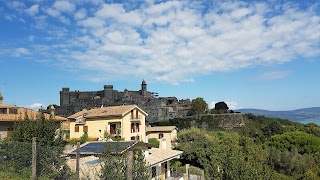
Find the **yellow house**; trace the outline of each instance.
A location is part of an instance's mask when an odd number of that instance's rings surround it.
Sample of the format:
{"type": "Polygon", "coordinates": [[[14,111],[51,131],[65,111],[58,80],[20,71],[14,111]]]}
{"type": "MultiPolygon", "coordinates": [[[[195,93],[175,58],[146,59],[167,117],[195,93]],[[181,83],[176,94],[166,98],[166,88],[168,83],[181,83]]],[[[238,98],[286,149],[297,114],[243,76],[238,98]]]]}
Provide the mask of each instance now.
{"type": "Polygon", "coordinates": [[[96,138],[103,141],[105,131],[112,136],[116,136],[122,138],[126,141],[134,140],[138,140],[145,141],[146,136],[145,125],[145,121],[147,113],[135,105],[125,105],[121,106],[103,107],[89,110],[85,109],[79,112],[68,117],[70,124],[70,138],[80,138],[86,131],[89,137],[96,138]]]}
{"type": "Polygon", "coordinates": [[[153,138],[155,138],[159,140],[160,142],[159,148],[162,149],[172,149],[173,147],[172,145],[175,141],[177,137],[177,127],[175,126],[157,126],[153,127],[149,126],[150,127],[146,127],[146,131],[147,137],[148,139],[153,138]]]}

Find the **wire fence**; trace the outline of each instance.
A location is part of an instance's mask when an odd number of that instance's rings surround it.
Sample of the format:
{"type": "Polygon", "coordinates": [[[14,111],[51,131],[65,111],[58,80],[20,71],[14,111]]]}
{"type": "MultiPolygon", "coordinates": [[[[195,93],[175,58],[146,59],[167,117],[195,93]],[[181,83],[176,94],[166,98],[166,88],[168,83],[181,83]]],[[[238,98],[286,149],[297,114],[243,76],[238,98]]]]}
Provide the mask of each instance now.
{"type": "Polygon", "coordinates": [[[0,142],[0,180],[7,176],[7,179],[30,179],[35,173],[36,178],[43,179],[72,179],[74,175],[66,164],[66,160],[62,155],[63,147],[57,146],[47,146],[37,145],[34,150],[33,147],[32,142],[25,142],[13,141],[6,140],[0,142]]]}
{"type": "MultiPolygon", "coordinates": [[[[22,142],[10,140],[0,141],[0,179],[34,179],[45,180],[49,179],[62,180],[68,179],[97,180],[151,180],[167,179],[174,180],[187,179],[186,173],[172,166],[169,170],[162,166],[157,165],[152,167],[148,166],[145,160],[143,151],[139,150],[131,150],[124,153],[105,152],[98,155],[66,155],[63,151],[65,146],[41,145],[41,143],[31,142],[22,142]]],[[[193,178],[190,174],[189,179],[202,179],[198,177],[193,178]]]]}

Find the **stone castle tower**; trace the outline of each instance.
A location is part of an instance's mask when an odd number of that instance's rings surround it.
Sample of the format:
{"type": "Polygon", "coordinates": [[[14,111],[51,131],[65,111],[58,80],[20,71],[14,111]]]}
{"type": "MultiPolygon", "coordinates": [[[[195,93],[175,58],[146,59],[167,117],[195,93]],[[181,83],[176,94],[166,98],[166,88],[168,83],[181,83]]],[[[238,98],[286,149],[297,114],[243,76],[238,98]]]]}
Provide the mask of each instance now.
{"type": "Polygon", "coordinates": [[[146,80],[143,80],[141,86],[141,94],[144,98],[145,97],[147,96],[147,85],[145,81],[146,80]]]}

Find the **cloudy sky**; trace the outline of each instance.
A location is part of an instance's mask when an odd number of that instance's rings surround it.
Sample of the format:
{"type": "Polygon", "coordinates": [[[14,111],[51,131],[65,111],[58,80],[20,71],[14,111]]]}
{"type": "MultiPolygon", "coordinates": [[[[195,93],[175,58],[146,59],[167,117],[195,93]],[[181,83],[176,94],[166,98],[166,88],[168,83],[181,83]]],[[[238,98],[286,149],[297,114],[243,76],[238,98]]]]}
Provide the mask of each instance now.
{"type": "Polygon", "coordinates": [[[143,78],[148,84],[148,90],[158,92],[160,96],[175,96],[180,99],[202,97],[210,104],[221,101],[228,102],[231,108],[258,108],[272,110],[284,110],[320,106],[320,61],[320,3],[315,0],[305,1],[207,1],[156,1],[150,0],[142,1],[130,0],[125,2],[104,0],[64,0],[48,1],[44,0],[12,1],[0,0],[0,91],[4,96],[4,103],[23,106],[36,107],[40,105],[59,104],[59,92],[62,87],[68,87],[72,90],[88,91],[93,90],[102,90],[104,84],[113,84],[115,89],[122,91],[126,88],[130,90],[138,90],[143,78]]]}

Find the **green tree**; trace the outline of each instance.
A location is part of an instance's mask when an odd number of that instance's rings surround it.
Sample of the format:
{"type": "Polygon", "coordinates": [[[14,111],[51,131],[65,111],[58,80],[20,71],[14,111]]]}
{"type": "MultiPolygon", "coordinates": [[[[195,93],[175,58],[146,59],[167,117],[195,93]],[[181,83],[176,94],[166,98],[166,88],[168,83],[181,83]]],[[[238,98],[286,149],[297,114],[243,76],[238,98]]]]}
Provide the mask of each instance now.
{"type": "Polygon", "coordinates": [[[293,132],[287,132],[280,135],[281,134],[277,134],[275,135],[270,137],[269,141],[267,143],[268,145],[276,148],[282,150],[286,150],[291,151],[296,148],[300,154],[309,153],[313,153],[320,152],[320,137],[318,137],[314,135],[299,131],[295,131],[293,132]]]}
{"type": "Polygon", "coordinates": [[[241,139],[239,135],[235,133],[217,132],[211,132],[204,130],[193,128],[186,130],[181,130],[178,135],[178,148],[184,152],[183,158],[194,165],[199,165],[205,169],[206,178],[209,179],[268,179],[272,173],[266,163],[268,158],[268,152],[254,143],[252,139],[249,138],[241,139]]]}
{"type": "Polygon", "coordinates": [[[200,97],[197,98],[192,100],[191,104],[191,108],[192,112],[198,115],[198,116],[202,113],[203,113],[207,110],[208,106],[208,105],[204,99],[200,97]]]}
{"type": "Polygon", "coordinates": [[[160,142],[158,139],[154,138],[150,138],[149,137],[148,142],[152,147],[159,148],[160,142]]]}
{"type": "MultiPolygon", "coordinates": [[[[101,162],[101,166],[100,179],[107,180],[111,179],[114,180],[122,180],[126,179],[127,175],[127,164],[128,158],[126,152],[121,154],[117,152],[119,147],[116,147],[112,152],[112,148],[107,145],[105,151],[101,157],[100,158],[101,162]]],[[[138,150],[133,150],[132,171],[132,176],[133,180],[147,180],[151,179],[151,175],[150,168],[146,163],[145,161],[143,152],[141,150],[137,149],[138,150]]]]}

